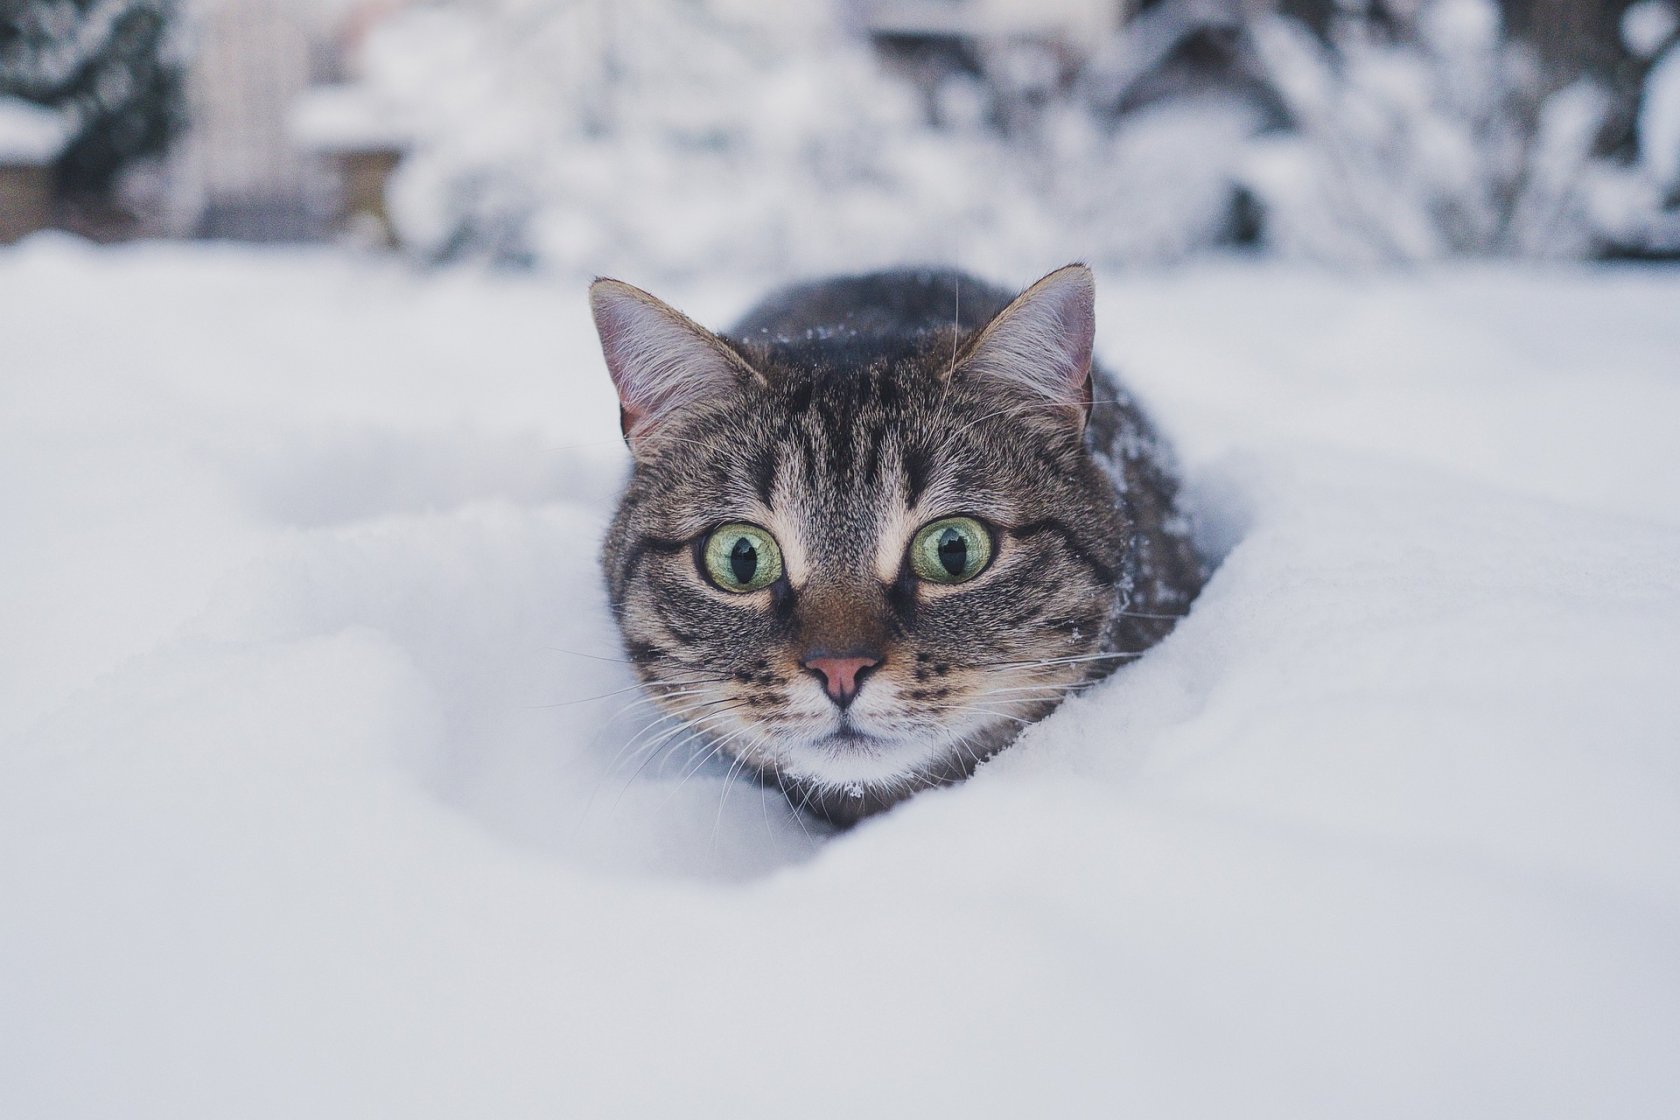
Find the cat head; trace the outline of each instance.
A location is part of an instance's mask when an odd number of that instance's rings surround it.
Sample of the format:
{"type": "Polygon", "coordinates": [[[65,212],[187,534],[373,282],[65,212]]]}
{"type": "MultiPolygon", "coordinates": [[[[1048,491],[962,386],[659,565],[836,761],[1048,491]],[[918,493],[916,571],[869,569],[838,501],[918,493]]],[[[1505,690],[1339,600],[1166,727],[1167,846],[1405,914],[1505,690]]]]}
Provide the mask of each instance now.
{"type": "Polygon", "coordinates": [[[647,293],[615,280],[597,280],[590,298],[635,468],[602,554],[610,596],[628,653],[652,695],[668,714],[733,758],[829,816],[853,819],[922,787],[959,778],[1105,666],[1097,654],[1112,610],[1125,533],[1114,483],[1094,462],[1083,435],[1091,403],[1094,286],[1089,270],[1076,264],[1052,273],[970,329],[934,324],[913,332],[812,332],[793,338],[728,338],[712,333],[647,293]]]}

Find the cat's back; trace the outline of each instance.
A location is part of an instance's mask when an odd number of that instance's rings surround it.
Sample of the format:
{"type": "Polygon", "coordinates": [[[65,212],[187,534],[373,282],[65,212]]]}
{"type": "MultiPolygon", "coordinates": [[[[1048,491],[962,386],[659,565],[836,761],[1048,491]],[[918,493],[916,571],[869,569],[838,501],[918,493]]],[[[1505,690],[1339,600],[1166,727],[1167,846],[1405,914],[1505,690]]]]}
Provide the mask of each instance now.
{"type": "Polygon", "coordinates": [[[821,343],[830,349],[852,347],[872,351],[913,345],[930,333],[949,330],[972,331],[984,325],[1010,302],[1010,294],[958,270],[928,268],[891,270],[831,278],[793,285],[773,292],[746,314],[727,334],[739,342],[764,346],[798,346],[821,343]]]}

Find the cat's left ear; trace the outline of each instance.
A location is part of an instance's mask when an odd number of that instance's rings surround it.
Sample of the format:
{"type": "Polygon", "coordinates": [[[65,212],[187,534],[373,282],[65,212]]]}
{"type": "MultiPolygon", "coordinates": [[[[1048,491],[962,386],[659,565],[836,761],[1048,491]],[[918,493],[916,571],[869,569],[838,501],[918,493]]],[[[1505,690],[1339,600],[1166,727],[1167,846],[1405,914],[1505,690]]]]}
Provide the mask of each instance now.
{"type": "Polygon", "coordinates": [[[1091,373],[1094,339],[1094,279],[1088,266],[1073,263],[1046,276],[1027,289],[993,318],[970,343],[959,367],[959,375],[990,379],[1043,398],[1047,403],[1064,406],[1082,429],[1092,404],[1091,373]]]}

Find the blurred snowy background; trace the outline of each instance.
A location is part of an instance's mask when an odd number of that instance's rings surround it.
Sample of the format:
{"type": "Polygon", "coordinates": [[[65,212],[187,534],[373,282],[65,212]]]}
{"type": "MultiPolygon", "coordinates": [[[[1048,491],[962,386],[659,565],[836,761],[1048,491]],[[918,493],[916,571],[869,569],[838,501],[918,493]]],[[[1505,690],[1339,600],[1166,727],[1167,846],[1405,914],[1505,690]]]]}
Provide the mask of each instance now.
{"type": "Polygon", "coordinates": [[[1680,1115],[1680,227],[1680,14],[1667,0],[0,0],[0,1117],[655,1117],[1650,1118],[1680,1115]],[[594,552],[628,462],[582,290],[594,273],[620,274],[720,327],[778,279],[884,263],[953,262],[1018,285],[1074,258],[1098,267],[1098,347],[1174,438],[1217,572],[1187,619],[1151,654],[1040,723],[961,788],[928,793],[844,835],[797,815],[640,708],[603,605],[594,552]]]}
{"type": "Polygon", "coordinates": [[[22,166],[46,165],[49,198],[39,217],[103,237],[149,234],[291,240],[339,235],[394,242],[419,261],[482,260],[576,272],[696,277],[724,269],[770,276],[908,260],[956,260],[999,272],[1075,257],[1106,266],[1157,264],[1232,245],[1335,262],[1375,263],[1456,257],[1573,258],[1664,256],[1680,252],[1680,19],[1671,0],[777,0],[12,0],[0,22],[0,163],[0,199],[26,190],[22,166]]]}

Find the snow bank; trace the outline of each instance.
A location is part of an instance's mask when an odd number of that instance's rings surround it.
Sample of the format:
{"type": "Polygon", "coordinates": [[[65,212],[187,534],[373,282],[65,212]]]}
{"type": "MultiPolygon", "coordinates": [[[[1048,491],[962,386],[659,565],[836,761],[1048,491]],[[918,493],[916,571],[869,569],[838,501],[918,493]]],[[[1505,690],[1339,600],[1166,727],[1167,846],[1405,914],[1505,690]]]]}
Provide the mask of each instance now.
{"type": "MultiPolygon", "coordinates": [[[[1680,1105],[1671,1041],[1680,1035],[1680,691],[1680,457],[1672,438],[1680,275],[1638,271],[1440,271],[1367,279],[1231,265],[1103,280],[1101,341],[1180,440],[1225,563],[1188,621],[1150,657],[1039,726],[964,787],[927,795],[839,837],[690,757],[633,758],[643,725],[601,607],[593,551],[624,458],[580,289],[464,275],[426,277],[328,255],[166,247],[99,252],[49,237],[0,256],[0,296],[9,316],[0,433],[0,514],[7,565],[0,611],[0,1114],[37,1116],[643,1115],[1668,1116],[1680,1105]]],[[[722,321],[754,293],[735,283],[670,296],[705,320],[722,321]]]]}

